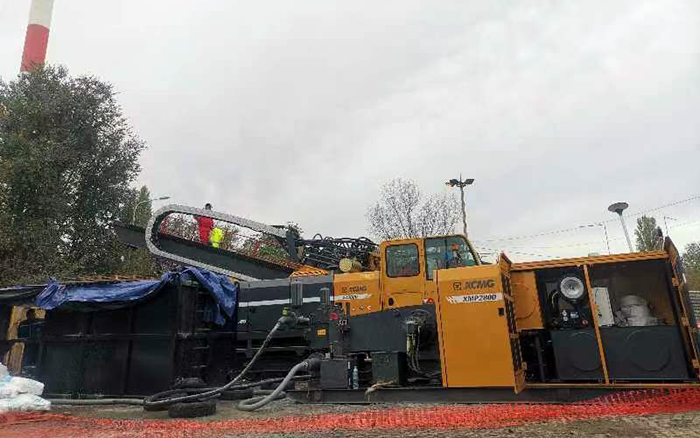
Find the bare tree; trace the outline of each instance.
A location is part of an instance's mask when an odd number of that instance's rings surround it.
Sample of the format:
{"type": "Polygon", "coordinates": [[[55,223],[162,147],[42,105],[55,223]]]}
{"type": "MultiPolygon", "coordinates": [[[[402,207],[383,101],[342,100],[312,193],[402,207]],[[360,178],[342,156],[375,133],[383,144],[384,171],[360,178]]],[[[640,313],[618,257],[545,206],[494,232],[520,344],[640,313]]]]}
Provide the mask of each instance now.
{"type": "Polygon", "coordinates": [[[459,204],[454,196],[446,194],[436,194],[425,197],[414,181],[396,178],[386,183],[382,188],[379,201],[369,207],[366,215],[368,222],[368,230],[371,234],[384,240],[399,238],[407,238],[450,234],[454,232],[454,227],[460,216],[459,204]]]}

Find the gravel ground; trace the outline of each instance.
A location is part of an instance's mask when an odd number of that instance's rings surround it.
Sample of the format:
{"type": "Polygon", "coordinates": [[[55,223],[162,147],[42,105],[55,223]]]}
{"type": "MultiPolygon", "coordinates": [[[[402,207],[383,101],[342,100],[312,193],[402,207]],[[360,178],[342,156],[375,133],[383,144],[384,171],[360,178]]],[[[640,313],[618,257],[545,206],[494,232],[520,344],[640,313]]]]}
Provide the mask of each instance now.
{"type": "MultiPolygon", "coordinates": [[[[325,433],[264,435],[273,437],[306,438],[335,437],[372,438],[410,438],[414,437],[427,438],[458,437],[552,437],[561,438],[570,436],[591,438],[674,437],[700,437],[700,411],[680,414],[633,417],[625,417],[568,422],[552,422],[497,429],[463,430],[411,430],[331,432],[325,433]]],[[[211,421],[241,419],[245,418],[258,419],[292,416],[305,416],[329,413],[350,413],[373,409],[387,409],[388,405],[302,405],[287,401],[282,401],[255,412],[249,413],[237,411],[233,403],[220,401],[216,415],[199,419],[197,421],[211,421]]],[[[167,412],[145,412],[137,407],[64,407],[55,406],[52,412],[90,418],[135,419],[168,419],[167,412]]],[[[402,405],[408,407],[414,405],[402,405]]]]}
{"type": "Polygon", "coordinates": [[[551,422],[518,427],[499,429],[433,431],[429,430],[411,431],[383,431],[379,433],[371,431],[300,435],[286,435],[292,438],[318,438],[323,436],[363,438],[416,438],[496,437],[531,438],[535,437],[552,438],[580,437],[593,438],[634,438],[700,437],[700,412],[670,415],[656,415],[644,417],[628,417],[560,423],[551,422]]]}
{"type": "MultiPolygon", "coordinates": [[[[364,411],[371,409],[384,409],[388,405],[313,405],[299,404],[287,399],[282,401],[275,402],[254,412],[245,412],[235,409],[235,402],[229,402],[221,401],[217,403],[217,414],[191,420],[204,422],[213,421],[244,419],[260,419],[293,416],[307,416],[328,413],[350,413],[364,411]]],[[[166,411],[152,412],[146,412],[142,408],[134,406],[127,406],[71,407],[57,405],[52,407],[52,412],[56,413],[89,418],[130,419],[147,419],[170,420],[166,411]]]]}

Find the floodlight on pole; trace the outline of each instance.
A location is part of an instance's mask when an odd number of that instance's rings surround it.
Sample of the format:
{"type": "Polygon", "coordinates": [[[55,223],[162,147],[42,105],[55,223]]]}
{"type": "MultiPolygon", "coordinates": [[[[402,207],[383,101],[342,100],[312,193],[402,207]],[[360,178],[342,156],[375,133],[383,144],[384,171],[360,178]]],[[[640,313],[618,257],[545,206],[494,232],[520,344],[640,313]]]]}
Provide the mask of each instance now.
{"type": "Polygon", "coordinates": [[[608,209],[611,212],[618,214],[621,222],[622,226],[628,245],[630,252],[634,252],[634,250],[624,218],[623,213],[629,206],[629,204],[625,202],[618,202],[609,206],[608,209]]]}
{"type": "Polygon", "coordinates": [[[463,224],[463,230],[464,236],[468,238],[466,214],[465,193],[464,188],[474,183],[475,179],[471,178],[466,179],[462,180],[461,173],[459,179],[451,179],[444,184],[450,187],[460,187],[461,199],[462,214],[463,224]]]}

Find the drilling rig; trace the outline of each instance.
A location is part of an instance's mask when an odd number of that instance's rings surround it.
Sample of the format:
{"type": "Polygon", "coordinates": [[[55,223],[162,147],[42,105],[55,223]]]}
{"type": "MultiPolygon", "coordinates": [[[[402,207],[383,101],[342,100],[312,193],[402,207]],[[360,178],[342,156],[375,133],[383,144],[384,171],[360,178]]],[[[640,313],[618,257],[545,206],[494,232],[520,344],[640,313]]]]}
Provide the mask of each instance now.
{"type": "Polygon", "coordinates": [[[390,240],[377,245],[366,239],[302,239],[289,228],[271,226],[231,215],[188,207],[171,205],[158,209],[141,235],[152,254],[177,262],[214,270],[236,278],[239,288],[235,327],[240,348],[250,358],[281,314],[298,316],[301,322],[280,335],[254,374],[259,377],[274,376],[274,369],[288,369],[304,356],[320,357],[319,371],[303,390],[291,392],[296,399],[307,402],[366,402],[368,388],[376,401],[558,401],[564,395],[577,400],[611,391],[650,387],[685,387],[698,385],[697,322],[691,308],[678,252],[668,237],[663,250],[513,264],[503,253],[496,264],[484,264],[466,237],[459,235],[390,240]],[[162,219],[174,213],[209,217],[275,237],[290,257],[274,275],[261,279],[243,262],[221,266],[220,259],[204,255],[216,253],[233,260],[241,255],[194,243],[201,252],[183,251],[158,232],[162,219]]]}

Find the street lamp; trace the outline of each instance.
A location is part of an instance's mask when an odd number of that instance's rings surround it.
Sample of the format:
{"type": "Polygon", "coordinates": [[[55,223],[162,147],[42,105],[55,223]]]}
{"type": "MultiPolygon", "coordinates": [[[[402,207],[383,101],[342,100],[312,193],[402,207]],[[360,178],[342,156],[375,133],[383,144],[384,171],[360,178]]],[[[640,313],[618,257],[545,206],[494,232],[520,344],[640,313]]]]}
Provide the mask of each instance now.
{"type": "Polygon", "coordinates": [[[611,212],[618,214],[620,219],[630,252],[634,252],[634,250],[628,231],[623,215],[623,211],[629,207],[628,203],[624,202],[618,202],[609,206],[608,209],[611,212]]]}
{"type": "Polygon", "coordinates": [[[471,178],[463,180],[462,179],[461,173],[459,179],[452,179],[446,182],[445,184],[450,187],[459,187],[461,194],[461,201],[463,224],[463,233],[466,238],[468,238],[467,225],[466,217],[465,194],[464,188],[469,185],[473,184],[475,180],[471,178]]]}
{"type": "Polygon", "coordinates": [[[134,210],[133,208],[132,220],[131,225],[135,224],[136,216],[137,211],[139,206],[146,203],[154,201],[158,201],[170,199],[170,197],[168,196],[161,196],[163,197],[149,199],[139,202],[135,205],[134,210]]]}

